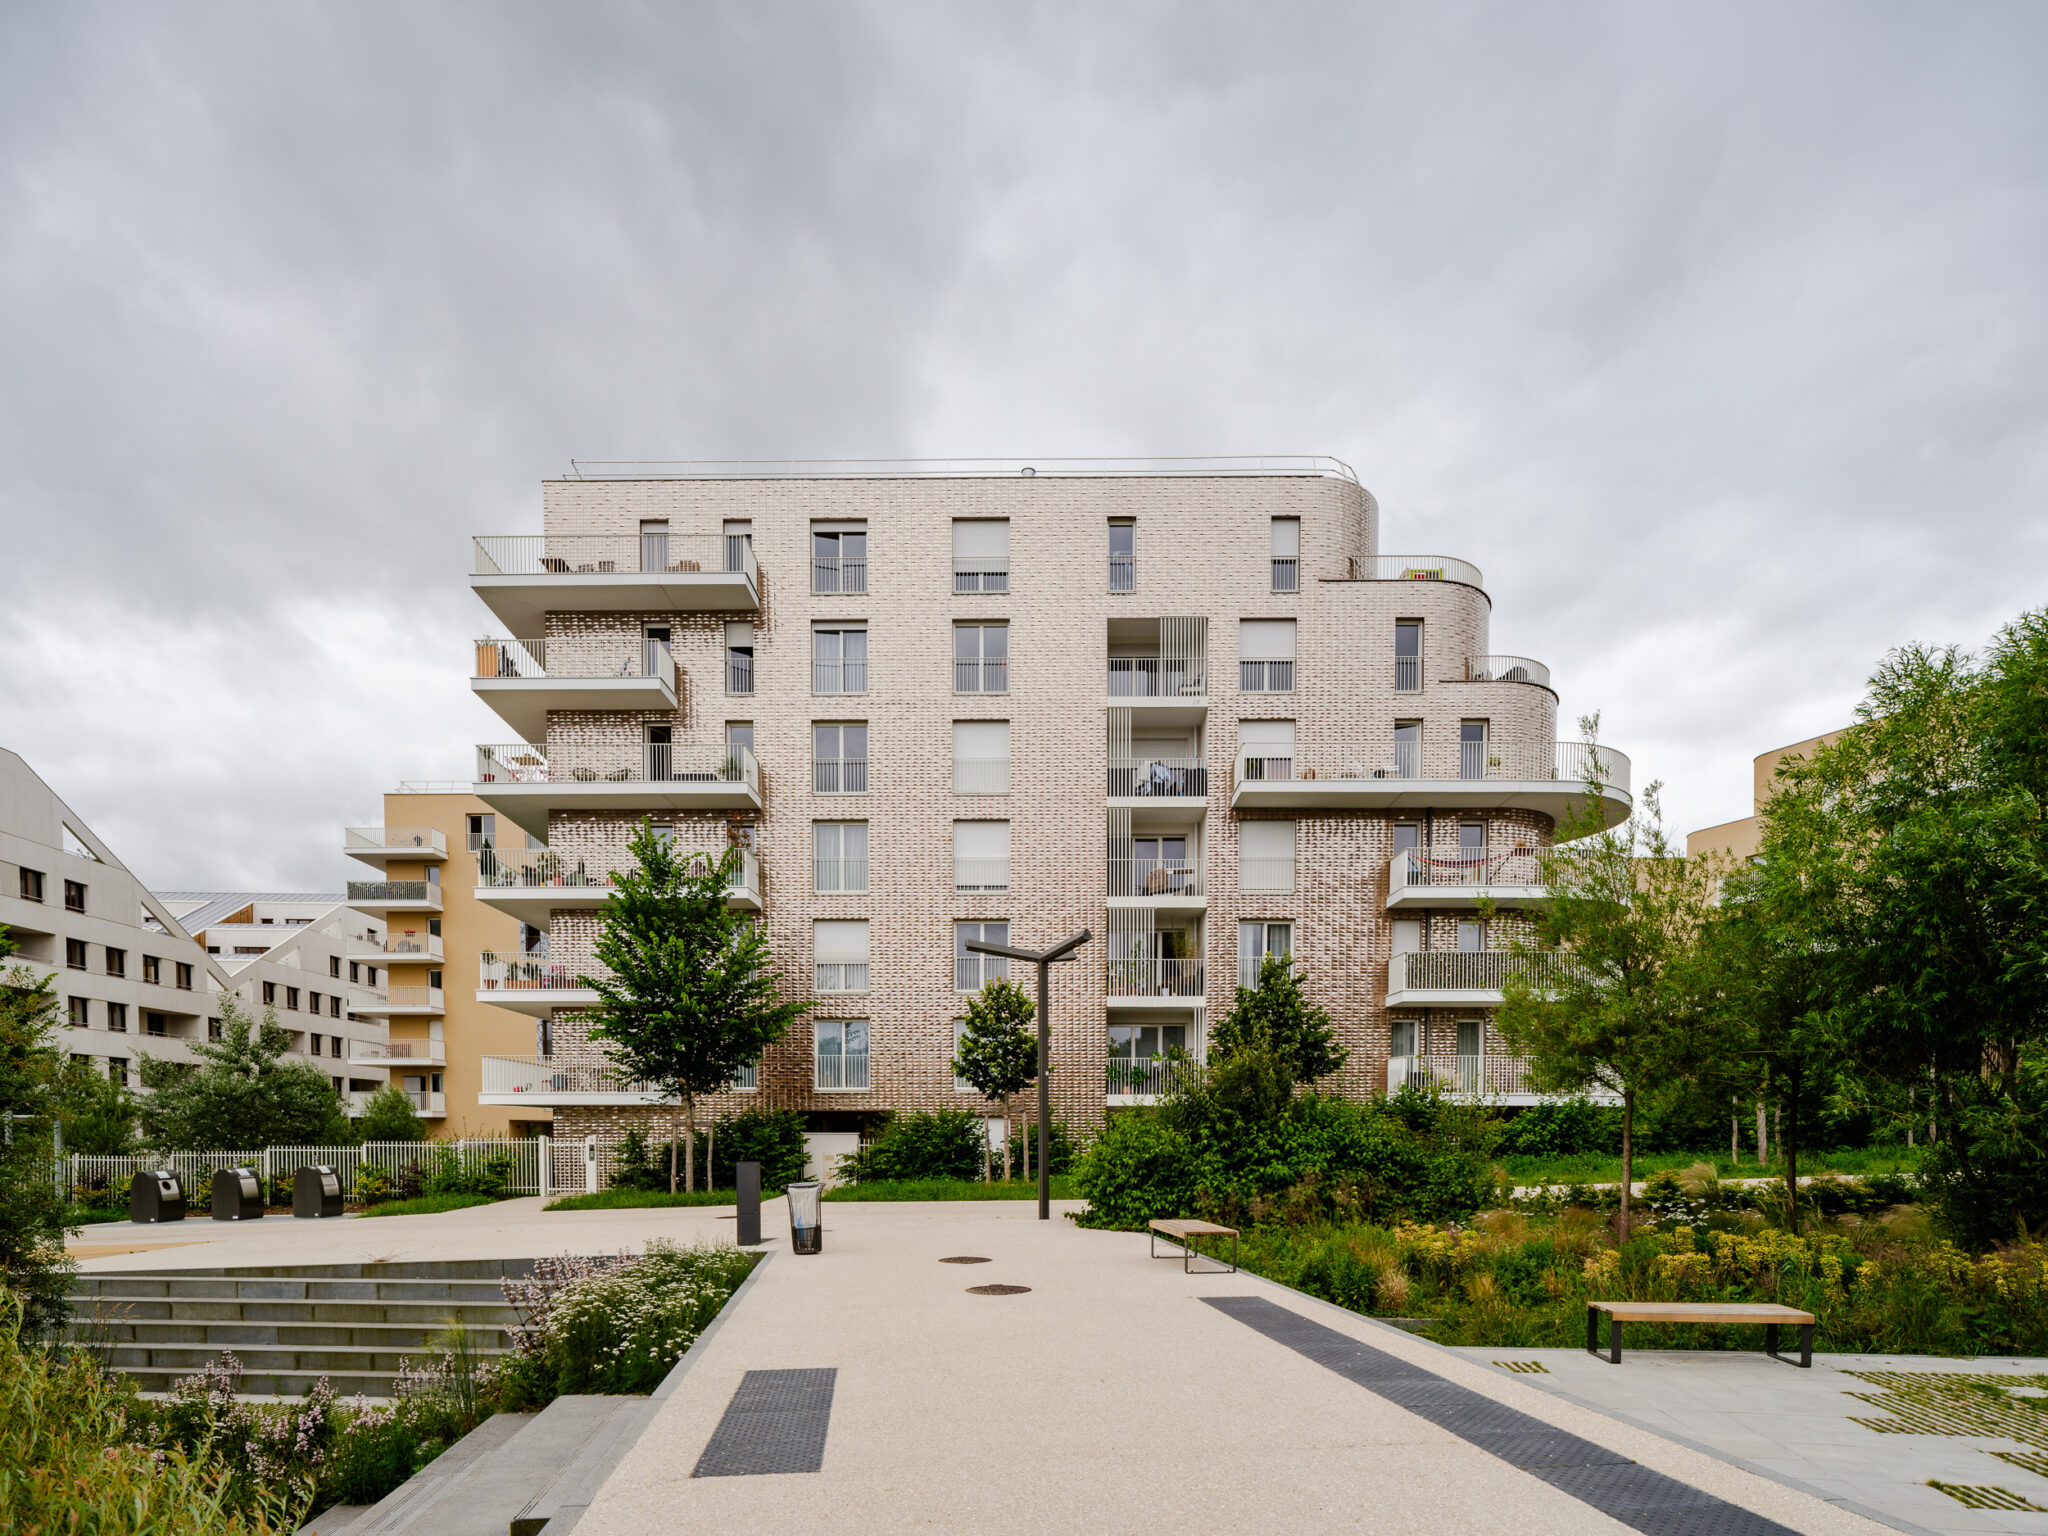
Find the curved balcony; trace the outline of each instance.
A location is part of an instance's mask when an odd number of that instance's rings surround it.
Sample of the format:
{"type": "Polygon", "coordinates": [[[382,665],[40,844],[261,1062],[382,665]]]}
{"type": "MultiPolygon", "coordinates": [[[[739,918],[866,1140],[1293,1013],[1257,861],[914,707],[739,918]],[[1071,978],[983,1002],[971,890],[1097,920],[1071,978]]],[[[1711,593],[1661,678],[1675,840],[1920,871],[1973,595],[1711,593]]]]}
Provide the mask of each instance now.
{"type": "MultiPolygon", "coordinates": [[[[386,868],[391,861],[439,863],[447,857],[445,836],[439,829],[428,827],[394,827],[371,826],[344,828],[344,852],[351,857],[380,868],[386,868]]],[[[467,786],[459,786],[456,792],[466,792],[467,786]]]]}
{"type": "Polygon", "coordinates": [[[750,748],[714,744],[624,743],[614,746],[592,744],[554,750],[522,742],[478,747],[476,795],[523,830],[545,837],[551,811],[673,812],[762,808],[759,768],[750,748]]]}
{"type": "Polygon", "coordinates": [[[1486,899],[1502,905],[1528,905],[1547,899],[1538,852],[1531,847],[1519,847],[1503,854],[1474,857],[1445,857],[1408,849],[1395,854],[1390,863],[1387,907],[1430,907],[1444,909],[1473,909],[1486,899]]]}
{"type": "Polygon", "coordinates": [[[1522,683],[1551,689],[1551,677],[1548,667],[1529,658],[1504,654],[1465,657],[1463,676],[1440,679],[1445,682],[1503,682],[1522,683]]]}
{"type": "Polygon", "coordinates": [[[1509,975],[1523,975],[1539,983],[1562,974],[1563,956],[1549,953],[1525,955],[1510,951],[1484,950],[1480,951],[1438,951],[1396,954],[1390,958],[1386,1002],[1388,1008],[1425,1006],[1498,1005],[1503,999],[1503,989],[1509,975]]]}
{"type": "Polygon", "coordinates": [[[668,644],[663,640],[621,636],[556,639],[479,639],[474,646],[473,692],[526,740],[543,740],[549,710],[675,710],[678,696],[677,667],[668,644]]]}
{"type": "MultiPolygon", "coordinates": [[[[476,897],[480,902],[542,928],[548,927],[548,915],[553,909],[594,908],[605,904],[614,890],[614,876],[636,867],[628,854],[611,858],[569,857],[550,850],[511,850],[503,852],[486,848],[478,850],[476,897]]],[[[728,904],[739,911],[763,911],[759,860],[751,850],[741,849],[739,861],[727,882],[728,904]]]]}
{"type": "Polygon", "coordinates": [[[480,959],[477,1001],[544,1018],[558,1008],[594,1006],[600,999],[570,966],[545,960],[504,960],[487,953],[480,959]]]}
{"type": "Polygon", "coordinates": [[[443,906],[441,888],[437,882],[422,881],[351,881],[346,884],[347,902],[351,908],[368,913],[439,913],[443,906]]]}
{"type": "Polygon", "coordinates": [[[1439,555],[1377,555],[1364,558],[1358,562],[1359,579],[1379,581],[1442,581],[1462,584],[1484,590],[1482,573],[1476,565],[1458,558],[1439,555]]]}
{"type": "Polygon", "coordinates": [[[719,534],[641,533],[476,536],[472,590],[512,633],[541,634],[548,613],[657,612],[744,612],[760,607],[759,570],[749,538],[719,534]]]}
{"type": "Polygon", "coordinates": [[[1526,809],[1563,821],[1592,794],[1598,797],[1604,826],[1625,820],[1632,809],[1629,759],[1613,749],[1581,743],[1497,741],[1398,742],[1382,762],[1314,760],[1297,747],[1283,756],[1271,747],[1240,754],[1236,762],[1232,809],[1526,809]]]}

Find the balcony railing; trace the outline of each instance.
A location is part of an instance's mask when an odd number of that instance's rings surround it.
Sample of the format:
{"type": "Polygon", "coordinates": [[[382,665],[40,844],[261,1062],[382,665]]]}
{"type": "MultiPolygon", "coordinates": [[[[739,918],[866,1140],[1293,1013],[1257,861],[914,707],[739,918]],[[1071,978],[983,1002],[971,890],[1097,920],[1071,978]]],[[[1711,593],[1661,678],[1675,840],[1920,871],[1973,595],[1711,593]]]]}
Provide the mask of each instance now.
{"type": "Polygon", "coordinates": [[[1206,763],[1199,757],[1112,759],[1109,764],[1107,794],[1111,797],[1187,798],[1206,796],[1206,763]]]}
{"type": "Polygon", "coordinates": [[[998,894],[1007,892],[1010,887],[1010,859],[1006,856],[954,856],[954,886],[956,893],[998,894]]]}
{"type": "Polygon", "coordinates": [[[666,684],[672,692],[676,685],[676,669],[670,646],[663,640],[635,638],[507,639],[486,637],[475,642],[476,680],[505,679],[603,680],[610,679],[650,679],[666,684]]]}
{"type": "MultiPolygon", "coordinates": [[[[487,848],[477,851],[478,890],[609,890],[618,874],[638,868],[629,854],[619,853],[608,857],[580,855],[572,860],[552,850],[496,850],[487,848]]],[[[759,894],[759,863],[753,851],[740,848],[738,864],[728,877],[727,890],[734,893],[759,894]]],[[[711,852],[692,852],[685,863],[700,871],[711,852]]]]}
{"type": "Polygon", "coordinates": [[[868,690],[868,662],[866,658],[813,658],[813,693],[823,695],[850,695],[865,694],[868,690]]]}
{"type": "Polygon", "coordinates": [[[1508,1056],[1462,1055],[1450,1057],[1395,1056],[1389,1060],[1388,1092],[1397,1092],[1408,1086],[1465,1097],[1486,1098],[1509,1095],[1526,1095],[1533,1092],[1528,1059],[1508,1056]]]}
{"type": "Polygon", "coordinates": [[[1107,964],[1107,994],[1116,997],[1152,997],[1199,998],[1204,995],[1204,964],[1200,958],[1165,959],[1161,958],[1142,959],[1111,959],[1107,964]]]}
{"type": "Polygon", "coordinates": [[[822,794],[851,794],[866,793],[868,789],[868,761],[864,758],[822,758],[814,760],[814,792],[822,794]]]}
{"type": "Polygon", "coordinates": [[[1507,655],[1488,655],[1465,657],[1464,681],[1498,681],[1528,683],[1548,687],[1551,681],[1548,667],[1529,658],[1507,655]]]}
{"type": "Polygon", "coordinates": [[[1135,556],[1113,556],[1108,559],[1108,590],[1112,592],[1127,592],[1135,590],[1135,556]]]}
{"type": "Polygon", "coordinates": [[[731,695],[751,695],[754,691],[754,658],[728,655],[726,665],[726,692],[731,695]]]}
{"type": "Polygon", "coordinates": [[[569,966],[543,959],[525,960],[503,960],[487,954],[480,960],[479,985],[482,991],[573,991],[588,990],[587,986],[569,966]]]}
{"type": "Polygon", "coordinates": [[[834,1052],[819,1050],[814,1057],[814,1087],[819,1090],[866,1090],[870,1086],[868,1050],[834,1052]]]}
{"type": "Polygon", "coordinates": [[[812,559],[813,592],[820,594],[861,594],[867,591],[867,563],[864,555],[814,555],[812,559]]]}
{"type": "Polygon", "coordinates": [[[961,657],[954,658],[954,691],[958,694],[1003,694],[1007,692],[1008,656],[961,657]]]}
{"type": "Polygon", "coordinates": [[[588,575],[701,573],[743,574],[758,583],[758,566],[749,540],[718,534],[622,534],[513,535],[476,537],[474,575],[588,575]]]}
{"type": "Polygon", "coordinates": [[[1360,579],[1370,580],[1451,581],[1484,588],[1480,569],[1469,562],[1453,557],[1434,555],[1407,556],[1399,555],[1378,555],[1358,561],[1360,579]]]}
{"type": "Polygon", "coordinates": [[[864,857],[851,858],[814,858],[814,890],[821,894],[862,894],[868,890],[868,860],[864,857]]]}
{"type": "Polygon", "coordinates": [[[954,592],[959,593],[1004,593],[1009,591],[1007,557],[984,556],[980,557],[960,556],[954,558],[954,592]]]}
{"type": "Polygon", "coordinates": [[[1564,976],[1564,956],[1552,953],[1523,955],[1509,951],[1485,950],[1477,951],[1438,951],[1395,954],[1389,959],[1389,993],[1413,990],[1500,992],[1510,976],[1520,975],[1542,985],[1564,976]]]}
{"type": "Polygon", "coordinates": [[[408,931],[401,933],[388,931],[383,939],[354,938],[349,941],[347,956],[351,961],[376,965],[396,963],[440,963],[445,958],[443,938],[439,935],[408,931]]]}
{"type": "MultiPolygon", "coordinates": [[[[485,1096],[533,1094],[612,1095],[661,1098],[661,1089],[650,1081],[627,1078],[623,1070],[607,1061],[570,1061],[538,1056],[486,1056],[481,1057],[481,1093],[485,1096]]],[[[728,1088],[737,1092],[756,1088],[757,1069],[750,1065],[739,1072],[728,1088]]]]}
{"type": "Polygon", "coordinates": [[[1200,660],[1164,659],[1157,657],[1113,657],[1108,659],[1107,680],[1109,697],[1202,697],[1206,690],[1205,664],[1200,660]]]}
{"type": "Polygon", "coordinates": [[[869,985],[869,964],[865,961],[816,961],[814,965],[814,989],[821,993],[859,993],[868,991],[869,985]]]}
{"type": "Polygon", "coordinates": [[[1299,556],[1272,556],[1271,561],[1271,590],[1278,592],[1293,592],[1299,589],[1299,556]]]}
{"type": "Polygon", "coordinates": [[[1396,854],[1391,861],[1389,878],[1390,894],[1413,888],[1476,888],[1541,886],[1543,880],[1539,858],[1533,849],[1519,848],[1499,855],[1470,857],[1443,857],[1406,849],[1396,854]]]}
{"type": "Polygon", "coordinates": [[[1294,688],[1294,660],[1240,660],[1239,689],[1243,692],[1291,692],[1294,688]]]}
{"type": "Polygon", "coordinates": [[[1010,768],[1008,756],[996,757],[955,757],[953,764],[953,790],[955,794],[970,795],[1008,794],[1010,787],[1010,768]]]}
{"type": "Polygon", "coordinates": [[[1112,858],[1109,864],[1108,896],[1149,896],[1199,897],[1204,894],[1203,870],[1199,860],[1148,858],[1112,858]]]}
{"type": "MultiPolygon", "coordinates": [[[[382,1003],[384,1009],[425,1009],[440,1010],[444,1007],[443,988],[423,985],[391,985],[386,988],[382,1003]]],[[[374,1007],[365,1011],[382,1011],[374,1007]]]]}
{"type": "Polygon", "coordinates": [[[446,854],[446,843],[443,831],[429,827],[390,827],[346,827],[344,849],[346,853],[366,852],[446,854]]]}
{"type": "Polygon", "coordinates": [[[598,744],[557,752],[525,743],[478,746],[478,782],[521,784],[622,782],[712,782],[741,783],[759,792],[758,765],[749,747],[648,743],[636,748],[628,744],[609,749],[598,744]]]}
{"type": "Polygon", "coordinates": [[[1394,659],[1394,687],[1396,692],[1419,692],[1421,688],[1421,657],[1417,655],[1397,655],[1394,659]]]}
{"type": "Polygon", "coordinates": [[[348,1059],[352,1064],[382,1063],[400,1065],[446,1066],[445,1042],[437,1040],[384,1042],[353,1042],[349,1048],[348,1059]]]}
{"type": "Polygon", "coordinates": [[[1164,1056],[1136,1057],[1111,1054],[1106,1063],[1106,1094],[1111,1097],[1156,1097],[1170,1091],[1179,1079],[1188,1073],[1194,1064],[1189,1060],[1164,1056]]]}
{"type": "Polygon", "coordinates": [[[441,905],[441,893],[439,885],[425,881],[349,881],[346,888],[348,901],[353,904],[426,903],[438,910],[441,905]]]}
{"type": "Polygon", "coordinates": [[[1584,744],[1494,740],[1479,742],[1445,741],[1395,741],[1381,760],[1326,760],[1319,765],[1302,762],[1298,749],[1265,748],[1239,756],[1236,763],[1237,781],[1403,779],[1446,781],[1485,780],[1584,782],[1594,778],[1606,788],[1629,791],[1631,767],[1628,757],[1610,748],[1584,744]]]}

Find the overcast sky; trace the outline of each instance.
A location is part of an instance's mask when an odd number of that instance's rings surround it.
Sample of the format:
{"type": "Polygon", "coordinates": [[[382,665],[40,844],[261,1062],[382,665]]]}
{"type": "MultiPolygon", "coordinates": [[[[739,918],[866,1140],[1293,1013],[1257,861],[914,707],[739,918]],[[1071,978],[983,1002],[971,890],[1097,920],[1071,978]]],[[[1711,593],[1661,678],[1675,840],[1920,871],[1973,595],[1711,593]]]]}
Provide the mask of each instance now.
{"type": "Polygon", "coordinates": [[[1486,571],[1496,648],[1549,662],[1569,716],[1594,708],[1682,831],[1747,812],[1751,756],[1843,722],[1882,652],[1909,639],[1980,645],[2004,618],[2048,599],[2048,8],[2036,5],[943,5],[67,4],[0,7],[0,686],[0,731],[147,881],[162,888],[339,888],[341,825],[381,819],[381,793],[402,778],[461,778],[502,725],[468,695],[464,643],[491,623],[465,587],[470,534],[538,529],[540,480],[579,458],[1331,453],[1353,464],[1382,502],[1382,550],[1459,554],[1486,571]]]}

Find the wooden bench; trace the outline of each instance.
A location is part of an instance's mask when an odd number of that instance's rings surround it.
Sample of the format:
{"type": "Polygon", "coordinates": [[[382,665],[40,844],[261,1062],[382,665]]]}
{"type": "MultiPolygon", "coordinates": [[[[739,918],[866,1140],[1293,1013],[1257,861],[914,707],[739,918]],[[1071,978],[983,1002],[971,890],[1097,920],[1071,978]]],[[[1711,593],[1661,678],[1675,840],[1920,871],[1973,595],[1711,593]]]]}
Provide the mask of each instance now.
{"type": "Polygon", "coordinates": [[[1765,1331],[1765,1354],[1778,1359],[1778,1331],[1780,1324],[1794,1324],[1800,1328],[1800,1368],[1811,1368],[1814,1314],[1777,1304],[1588,1301],[1586,1351],[1598,1357],[1598,1314],[1605,1311],[1610,1317],[1609,1364],[1621,1363],[1622,1325],[1627,1322],[1763,1324],[1765,1331]]]}
{"type": "Polygon", "coordinates": [[[1156,1237],[1163,1234],[1178,1242],[1182,1248],[1184,1273],[1192,1273],[1191,1262],[1196,1253],[1192,1241],[1195,1237],[1228,1235],[1232,1237],[1232,1258],[1228,1269],[1213,1272],[1235,1273],[1237,1269],[1237,1255],[1238,1229],[1195,1219],[1154,1219],[1149,1222],[1148,1244],[1153,1258],[1159,1257],[1156,1251],[1156,1237]]]}

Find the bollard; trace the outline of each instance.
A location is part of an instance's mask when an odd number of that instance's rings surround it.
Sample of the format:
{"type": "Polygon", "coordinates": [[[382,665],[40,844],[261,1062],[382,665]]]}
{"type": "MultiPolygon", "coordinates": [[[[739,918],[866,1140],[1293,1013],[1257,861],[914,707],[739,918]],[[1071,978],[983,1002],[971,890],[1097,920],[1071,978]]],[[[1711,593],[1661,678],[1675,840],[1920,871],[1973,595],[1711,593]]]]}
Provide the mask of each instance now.
{"type": "Polygon", "coordinates": [[[739,1162],[736,1169],[737,1198],[736,1243],[744,1247],[760,1245],[761,1240],[760,1207],[761,1186],[759,1162],[739,1162]]]}
{"type": "Polygon", "coordinates": [[[585,1172],[585,1192],[593,1195],[598,1192],[598,1162],[597,1139],[593,1134],[585,1137],[584,1146],[585,1172]]]}

